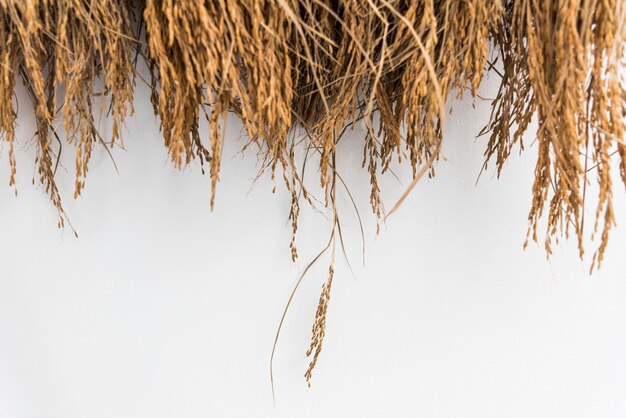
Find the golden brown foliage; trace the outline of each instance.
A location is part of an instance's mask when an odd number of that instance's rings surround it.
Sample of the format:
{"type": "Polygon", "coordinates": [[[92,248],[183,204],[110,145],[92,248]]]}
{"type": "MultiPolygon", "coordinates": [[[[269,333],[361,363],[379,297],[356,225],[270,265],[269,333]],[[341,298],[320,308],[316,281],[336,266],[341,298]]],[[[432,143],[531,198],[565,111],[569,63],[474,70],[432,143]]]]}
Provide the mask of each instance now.
{"type": "Polygon", "coordinates": [[[94,96],[107,95],[109,99],[109,112],[113,122],[111,142],[119,138],[122,124],[132,105],[134,68],[131,55],[136,44],[131,28],[132,21],[127,3],[122,0],[102,0],[91,2],[80,0],[36,0],[24,1],[0,0],[0,37],[3,42],[0,48],[1,70],[0,132],[10,144],[11,184],[15,181],[15,161],[13,149],[15,140],[14,128],[16,115],[12,98],[16,75],[20,76],[32,101],[36,118],[37,164],[40,181],[59,212],[59,222],[62,227],[66,219],[54,177],[58,162],[52,151],[53,138],[58,141],[60,153],[63,139],[76,147],[76,177],[74,197],[78,196],[83,188],[94,143],[103,141],[94,123],[94,96]],[[58,114],[62,117],[66,138],[59,138],[53,125],[53,120],[58,114]]]}
{"type": "Polygon", "coordinates": [[[490,136],[486,157],[495,157],[499,173],[514,144],[520,142],[533,116],[537,116],[539,127],[536,134],[538,154],[533,191],[529,233],[536,241],[538,223],[544,211],[545,203],[549,201],[545,247],[548,254],[552,252],[551,239],[564,229],[566,236],[571,228],[576,234],[581,257],[583,253],[584,205],[590,167],[595,169],[599,190],[594,232],[601,228],[601,242],[591,267],[601,262],[611,228],[615,222],[612,204],[611,152],[619,152],[622,178],[625,184],[624,169],[626,163],[625,144],[626,86],[620,78],[620,65],[623,71],[626,5],[622,0],[584,1],[557,1],[525,0],[507,2],[501,29],[494,39],[498,51],[503,60],[503,78],[499,92],[493,104],[493,112],[489,126],[490,136]]]}
{"type": "MultiPolygon", "coordinates": [[[[446,101],[467,91],[475,97],[484,72],[492,68],[503,78],[484,134],[488,134],[486,160],[495,162],[499,174],[516,143],[523,149],[522,139],[536,117],[537,160],[529,220],[529,238],[536,240],[541,217],[547,212],[546,252],[550,255],[552,240],[574,232],[582,257],[586,192],[591,175],[595,176],[599,189],[593,231],[601,235],[592,266],[600,265],[614,221],[611,163],[618,159],[622,183],[626,184],[626,86],[623,78],[626,4],[621,0],[147,0],[0,0],[0,134],[7,143],[11,186],[16,182],[15,127],[17,104],[13,97],[16,80],[21,79],[32,101],[36,119],[37,167],[40,181],[59,212],[60,226],[67,220],[54,178],[63,142],[71,143],[76,151],[75,198],[83,188],[94,143],[112,146],[120,137],[124,120],[132,111],[136,56],[145,56],[151,71],[152,102],[172,162],[179,168],[197,159],[209,165],[213,207],[219,175],[227,115],[233,113],[243,122],[249,140],[265,152],[264,165],[274,177],[278,168],[291,197],[290,221],[295,238],[301,199],[312,202],[302,182],[303,168],[295,161],[296,131],[304,133],[306,149],[319,156],[319,181],[325,191],[325,204],[333,210],[332,249],[340,226],[334,205],[337,183],[336,150],[346,131],[360,123],[366,130],[360,144],[371,187],[370,204],[378,220],[394,211],[422,174],[432,175],[441,147],[446,101]],[[395,207],[385,214],[378,179],[396,158],[412,166],[414,181],[395,207]],[[113,121],[112,137],[103,140],[94,121],[94,102],[101,102],[113,121]],[[58,136],[53,121],[63,121],[65,137],[58,136]],[[208,140],[200,127],[203,118],[208,125],[208,140]]],[[[333,267],[324,286],[313,330],[312,361],[306,375],[308,381],[322,346],[333,267]]],[[[294,237],[290,244],[292,259],[298,257],[294,237]]]]}

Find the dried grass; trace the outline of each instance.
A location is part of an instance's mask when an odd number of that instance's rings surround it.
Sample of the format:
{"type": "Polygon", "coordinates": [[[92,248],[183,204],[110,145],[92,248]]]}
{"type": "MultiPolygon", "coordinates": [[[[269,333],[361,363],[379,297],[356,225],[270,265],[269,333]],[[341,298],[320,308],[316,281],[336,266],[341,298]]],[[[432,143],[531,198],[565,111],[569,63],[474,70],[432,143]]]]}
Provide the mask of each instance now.
{"type": "MultiPolygon", "coordinates": [[[[475,97],[485,71],[491,67],[489,45],[502,80],[485,133],[488,137],[485,163],[494,162],[499,175],[514,146],[520,146],[533,118],[537,117],[537,161],[527,237],[538,241],[538,226],[545,213],[548,222],[544,245],[549,255],[558,236],[575,234],[582,258],[586,191],[593,175],[599,187],[593,231],[601,235],[591,268],[601,263],[615,218],[613,210],[611,164],[619,164],[622,182],[626,185],[626,84],[623,78],[626,5],[622,0],[338,0],[204,0],[0,0],[0,136],[8,145],[10,185],[14,185],[17,104],[12,95],[18,78],[25,85],[35,113],[37,152],[36,163],[40,181],[59,213],[60,227],[67,221],[54,177],[63,143],[71,144],[76,153],[75,198],[83,189],[94,144],[112,145],[120,139],[125,118],[131,114],[137,56],[145,57],[151,70],[152,103],[172,162],[179,168],[197,159],[209,167],[213,206],[219,174],[227,114],[234,113],[243,123],[250,141],[265,151],[265,166],[274,178],[278,170],[292,198],[290,217],[295,238],[301,200],[313,202],[302,183],[302,168],[296,162],[294,128],[306,133],[306,147],[319,155],[319,181],[326,192],[325,203],[335,214],[329,247],[333,250],[340,231],[334,200],[338,179],[335,164],[337,144],[351,127],[360,123],[366,130],[359,144],[371,186],[370,204],[378,220],[394,212],[420,177],[434,174],[434,162],[439,158],[446,101],[467,92],[475,97]],[[390,212],[384,210],[378,179],[396,159],[412,166],[414,181],[390,212]],[[106,110],[113,122],[112,136],[103,140],[94,123],[94,116],[106,110]],[[52,122],[62,119],[66,136],[59,137],[52,122]],[[208,121],[208,140],[202,140],[201,119],[208,121]],[[103,96],[107,107],[93,109],[103,96]]],[[[322,347],[333,266],[323,288],[309,352],[314,356],[306,375],[308,381],[322,347]]],[[[292,259],[298,257],[294,238],[291,243],[292,259]]]]}

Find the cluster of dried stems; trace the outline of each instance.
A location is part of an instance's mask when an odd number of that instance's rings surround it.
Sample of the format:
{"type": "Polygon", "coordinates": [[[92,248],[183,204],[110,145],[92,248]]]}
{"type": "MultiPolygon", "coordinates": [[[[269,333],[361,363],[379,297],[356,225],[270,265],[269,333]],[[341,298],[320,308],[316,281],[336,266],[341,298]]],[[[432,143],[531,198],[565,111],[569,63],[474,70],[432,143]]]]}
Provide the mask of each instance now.
{"type": "MultiPolygon", "coordinates": [[[[600,264],[613,224],[611,162],[619,164],[622,180],[626,185],[626,84],[623,80],[626,3],[622,0],[45,0],[0,0],[0,134],[8,146],[11,186],[16,181],[15,128],[18,105],[14,97],[15,80],[21,79],[32,101],[36,122],[37,168],[40,181],[58,211],[60,227],[67,221],[54,177],[63,143],[72,144],[76,154],[75,197],[82,191],[95,142],[110,148],[119,138],[125,118],[133,112],[132,103],[138,56],[145,59],[150,69],[151,100],[172,162],[179,168],[197,159],[209,165],[213,204],[219,173],[227,114],[234,114],[242,121],[251,144],[264,151],[264,169],[280,173],[292,198],[290,218],[295,236],[301,200],[312,202],[303,184],[303,166],[295,161],[296,129],[304,133],[307,149],[319,158],[319,180],[325,192],[325,204],[335,212],[329,248],[333,248],[339,224],[333,201],[338,177],[335,165],[337,144],[356,123],[366,128],[360,144],[371,185],[370,204],[379,220],[396,209],[384,212],[378,180],[394,160],[407,161],[413,169],[414,183],[425,173],[431,174],[441,146],[446,101],[452,96],[476,95],[483,74],[491,68],[503,78],[484,132],[487,137],[486,163],[494,160],[499,174],[516,143],[523,150],[522,138],[535,117],[539,124],[535,136],[538,154],[529,220],[529,237],[536,241],[539,221],[547,211],[546,251],[551,253],[551,240],[573,232],[583,255],[584,209],[587,186],[594,175],[599,188],[593,232],[600,232],[600,244],[594,255],[592,266],[600,264]],[[93,118],[98,112],[106,112],[113,122],[111,138],[102,138],[93,118]],[[199,127],[202,118],[208,123],[208,134],[199,127]]],[[[306,375],[308,381],[321,347],[333,270],[332,264],[313,327],[312,360],[306,375]]],[[[292,259],[297,257],[295,241],[291,241],[292,259]]]]}

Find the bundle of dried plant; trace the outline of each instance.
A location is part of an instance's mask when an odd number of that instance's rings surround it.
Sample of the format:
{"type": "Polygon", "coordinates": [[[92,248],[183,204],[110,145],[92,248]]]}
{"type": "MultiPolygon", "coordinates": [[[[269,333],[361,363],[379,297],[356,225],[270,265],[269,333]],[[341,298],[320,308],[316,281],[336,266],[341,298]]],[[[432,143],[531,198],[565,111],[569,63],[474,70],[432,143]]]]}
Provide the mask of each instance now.
{"type": "Polygon", "coordinates": [[[13,95],[17,75],[23,81],[35,111],[37,150],[36,162],[40,181],[59,213],[59,226],[63,226],[67,218],[64,212],[55,179],[61,149],[64,141],[75,146],[76,153],[76,176],[74,197],[78,196],[83,188],[94,143],[105,143],[94,123],[94,96],[109,96],[109,105],[107,110],[114,122],[110,142],[120,138],[122,125],[127,114],[132,112],[133,82],[134,67],[131,54],[137,43],[131,29],[132,19],[127,3],[122,0],[102,0],[91,2],[80,0],[34,0],[24,1],[0,0],[0,37],[2,41],[0,52],[0,89],[2,93],[0,104],[0,132],[9,145],[11,172],[10,183],[14,184],[16,167],[14,154],[16,110],[13,95]],[[53,124],[55,118],[62,119],[66,136],[60,139],[53,124]],[[58,142],[59,150],[55,158],[52,143],[58,142]]]}
{"type": "MultiPolygon", "coordinates": [[[[67,141],[76,151],[75,198],[83,188],[94,143],[110,146],[119,138],[125,117],[131,113],[137,56],[145,57],[151,71],[151,98],[171,160],[179,168],[197,159],[209,166],[213,207],[219,175],[227,114],[233,114],[243,122],[249,141],[263,151],[266,158],[262,166],[274,176],[279,172],[291,196],[292,258],[297,259],[295,240],[301,201],[314,202],[303,183],[304,166],[295,160],[296,131],[304,132],[304,147],[319,158],[319,181],[326,194],[322,201],[334,214],[329,243],[314,261],[327,251],[333,252],[341,231],[335,201],[338,185],[346,186],[336,170],[337,145],[356,124],[366,127],[360,144],[371,188],[370,203],[375,216],[381,221],[395,211],[422,175],[432,175],[441,147],[446,102],[467,92],[475,97],[484,73],[492,69],[503,78],[484,134],[488,135],[486,163],[495,159],[498,175],[514,147],[528,131],[533,117],[539,122],[536,134],[538,155],[527,236],[536,241],[539,221],[547,210],[546,252],[550,255],[552,239],[574,232],[582,258],[586,191],[593,171],[599,186],[593,232],[600,232],[600,244],[593,257],[592,268],[601,263],[615,217],[613,213],[611,163],[618,163],[626,186],[626,89],[624,59],[626,4],[621,0],[237,0],[0,0],[0,134],[9,147],[10,185],[16,181],[15,130],[17,104],[13,97],[16,80],[21,78],[32,101],[35,114],[39,179],[58,211],[61,227],[67,220],[54,178],[62,145],[67,141]],[[394,206],[386,212],[381,199],[379,181],[394,159],[411,165],[414,180],[394,206]],[[112,137],[103,139],[94,122],[94,115],[105,110],[113,119],[112,137]],[[65,134],[61,138],[53,124],[62,119],[65,134]],[[208,123],[208,139],[203,141],[202,118],[208,123]],[[105,108],[94,109],[94,103],[104,103],[105,108]],[[56,156],[51,144],[58,143],[56,156]]],[[[313,357],[306,375],[308,381],[322,346],[333,271],[332,260],[328,278],[323,288],[309,352],[313,357]]]]}

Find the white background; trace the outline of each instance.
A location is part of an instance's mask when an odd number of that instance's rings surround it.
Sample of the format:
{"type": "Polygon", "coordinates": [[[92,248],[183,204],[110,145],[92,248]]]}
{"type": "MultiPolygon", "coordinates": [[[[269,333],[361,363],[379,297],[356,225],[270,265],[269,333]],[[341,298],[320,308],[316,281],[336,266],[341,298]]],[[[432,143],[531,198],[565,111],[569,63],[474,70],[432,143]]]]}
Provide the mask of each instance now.
{"type": "MultiPolygon", "coordinates": [[[[329,310],[327,334],[311,388],[305,386],[306,352],[319,293],[329,264],[326,257],[307,276],[286,319],[275,362],[276,406],[272,403],[268,363],[276,328],[284,305],[299,274],[326,241],[331,223],[323,215],[303,207],[298,244],[301,257],[295,265],[289,261],[289,198],[280,182],[274,195],[269,174],[252,184],[259,167],[256,150],[238,153],[246,141],[237,122],[230,118],[215,211],[209,212],[210,182],[195,164],[178,173],[169,162],[144,86],[137,89],[136,116],[128,121],[124,149],[113,150],[119,175],[102,147],[96,147],[83,197],[73,201],[72,149],[64,147],[65,168],[58,175],[68,214],[80,237],[56,228],[56,214],[40,186],[32,186],[34,153],[32,112],[20,91],[18,198],[8,186],[7,146],[2,147],[0,201],[0,418],[272,417],[626,417],[626,195],[620,183],[615,190],[617,221],[601,272],[587,275],[594,246],[589,244],[587,259],[579,261],[574,241],[561,242],[547,261],[541,243],[523,250],[536,148],[511,156],[499,181],[491,165],[476,185],[487,138],[474,138],[489,116],[488,102],[458,101],[446,127],[443,154],[434,179],[424,179],[376,236],[376,221],[369,210],[367,173],[360,168],[362,131],[346,136],[340,148],[339,168],[359,205],[365,229],[365,266],[357,219],[345,193],[340,193],[340,206],[348,255],[354,275],[339,252],[329,310]]],[[[389,174],[383,182],[384,198],[389,208],[411,180],[407,169],[397,168],[401,182],[389,174]]],[[[485,81],[481,94],[493,97],[495,79],[485,81]]],[[[313,168],[308,174],[313,192],[319,192],[313,168]]]]}

